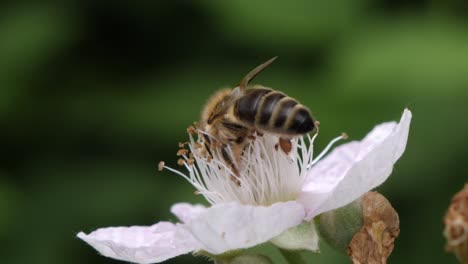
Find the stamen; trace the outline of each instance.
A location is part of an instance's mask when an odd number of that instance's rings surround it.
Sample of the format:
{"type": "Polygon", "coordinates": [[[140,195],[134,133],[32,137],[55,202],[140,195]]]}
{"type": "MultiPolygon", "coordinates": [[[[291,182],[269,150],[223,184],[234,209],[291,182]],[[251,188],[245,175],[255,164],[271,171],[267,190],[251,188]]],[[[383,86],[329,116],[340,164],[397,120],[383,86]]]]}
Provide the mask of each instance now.
{"type": "Polygon", "coordinates": [[[190,182],[191,182],[189,178],[186,175],[179,171],[171,168],[163,164],[162,167],[162,168],[170,171],[180,176],[181,176],[190,182]]]}
{"type": "Polygon", "coordinates": [[[322,158],[323,158],[334,144],[341,140],[347,139],[348,137],[349,136],[345,133],[341,133],[343,134],[338,137],[334,138],[325,148],[317,157],[313,159],[313,162],[309,165],[307,167],[308,169],[315,164],[322,158]]]}
{"type": "MultiPolygon", "coordinates": [[[[279,151],[279,137],[272,135],[265,137],[255,135],[257,139],[249,139],[249,144],[243,151],[240,160],[232,159],[232,166],[226,162],[219,152],[215,151],[209,156],[203,154],[204,147],[193,134],[189,134],[190,141],[187,145],[188,149],[180,150],[178,165],[184,166],[189,173],[185,174],[180,171],[168,167],[161,163],[160,167],[168,170],[182,177],[194,186],[198,195],[203,195],[208,202],[213,204],[237,201],[243,204],[269,205],[278,201],[285,201],[295,199],[305,178],[308,166],[313,160],[313,141],[317,135],[307,135],[306,139],[302,138],[292,140],[290,144],[292,146],[290,155],[285,156],[282,150],[280,154],[275,149],[275,143],[279,151]],[[239,168],[239,173],[235,172],[232,168],[239,168]],[[308,139],[309,144],[305,143],[308,139]],[[236,165],[241,162],[240,166],[236,165]]],[[[197,130],[197,138],[211,139],[211,143],[215,144],[220,143],[205,131],[197,130]]],[[[214,148],[222,148],[226,151],[228,156],[233,156],[233,151],[230,145],[222,146],[213,145],[214,148]]]]}

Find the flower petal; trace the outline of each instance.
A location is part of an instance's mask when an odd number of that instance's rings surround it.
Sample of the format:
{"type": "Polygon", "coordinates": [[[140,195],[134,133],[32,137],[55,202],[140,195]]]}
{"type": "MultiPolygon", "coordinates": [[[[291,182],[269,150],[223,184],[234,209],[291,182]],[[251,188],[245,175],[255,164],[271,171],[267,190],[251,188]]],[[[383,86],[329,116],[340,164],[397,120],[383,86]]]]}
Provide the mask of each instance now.
{"type": "Polygon", "coordinates": [[[173,257],[191,252],[200,249],[200,245],[182,226],[167,222],[162,222],[149,226],[113,227],[99,229],[87,235],[81,232],[76,236],[83,240],[100,252],[103,256],[136,263],[156,263],[161,262],[173,257]]]}
{"type": "Polygon", "coordinates": [[[406,146],[412,114],[408,109],[405,109],[399,124],[392,122],[384,123],[375,127],[361,142],[352,142],[339,146],[330,154],[311,168],[307,181],[303,187],[299,200],[305,206],[307,213],[306,219],[310,219],[323,212],[343,206],[353,201],[366,192],[376,187],[385,181],[391,173],[395,162],[400,158],[404,151],[406,146]]]}
{"type": "Polygon", "coordinates": [[[213,206],[202,213],[196,218],[187,223],[186,226],[198,241],[203,244],[203,249],[213,254],[219,254],[231,250],[243,248],[248,248],[267,241],[280,234],[284,231],[301,223],[305,215],[303,206],[295,201],[289,202],[277,203],[267,207],[261,206],[243,205],[236,203],[218,204],[213,206]]]}
{"type": "Polygon", "coordinates": [[[178,204],[174,204],[171,208],[171,211],[174,215],[178,217],[179,220],[183,223],[189,222],[191,220],[197,217],[197,216],[208,209],[204,206],[199,204],[193,205],[186,203],[176,203],[178,204]]]}

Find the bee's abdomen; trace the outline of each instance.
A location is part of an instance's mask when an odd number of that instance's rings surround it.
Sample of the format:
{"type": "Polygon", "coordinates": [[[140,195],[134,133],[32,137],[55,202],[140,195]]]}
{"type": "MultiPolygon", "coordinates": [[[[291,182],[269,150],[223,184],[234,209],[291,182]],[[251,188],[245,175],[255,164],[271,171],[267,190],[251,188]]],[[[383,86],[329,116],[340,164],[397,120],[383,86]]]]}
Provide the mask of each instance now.
{"type": "Polygon", "coordinates": [[[262,130],[281,134],[296,135],[308,133],[315,128],[315,123],[308,109],[304,106],[300,104],[294,99],[280,92],[262,88],[249,90],[247,94],[238,100],[235,107],[237,117],[242,121],[249,125],[262,130]]]}
{"type": "Polygon", "coordinates": [[[273,92],[272,89],[260,88],[258,89],[248,89],[245,95],[236,101],[235,108],[235,113],[238,118],[243,122],[251,126],[255,125],[257,113],[262,100],[267,95],[273,92]]]}

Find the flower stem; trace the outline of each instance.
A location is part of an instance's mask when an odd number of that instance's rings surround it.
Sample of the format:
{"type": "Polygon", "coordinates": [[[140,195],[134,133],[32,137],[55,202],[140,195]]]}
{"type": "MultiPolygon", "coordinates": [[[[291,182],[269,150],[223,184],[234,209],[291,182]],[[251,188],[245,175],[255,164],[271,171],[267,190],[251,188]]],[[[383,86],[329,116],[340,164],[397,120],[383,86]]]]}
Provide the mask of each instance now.
{"type": "Polygon", "coordinates": [[[306,263],[302,257],[301,252],[299,251],[291,251],[279,248],[280,251],[282,255],[287,262],[289,264],[306,264],[306,263]]]}

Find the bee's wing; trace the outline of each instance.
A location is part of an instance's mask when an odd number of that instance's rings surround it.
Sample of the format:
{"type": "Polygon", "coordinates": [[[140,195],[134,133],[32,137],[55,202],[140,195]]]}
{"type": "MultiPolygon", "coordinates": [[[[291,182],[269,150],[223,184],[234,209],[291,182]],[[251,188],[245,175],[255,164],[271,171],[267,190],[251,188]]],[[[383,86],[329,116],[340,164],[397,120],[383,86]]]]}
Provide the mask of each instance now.
{"type": "Polygon", "coordinates": [[[277,59],[277,56],[270,59],[264,63],[260,65],[255,68],[244,77],[241,81],[239,85],[239,86],[241,90],[245,90],[250,82],[251,81],[262,71],[267,67],[275,60],[277,59]]]}

